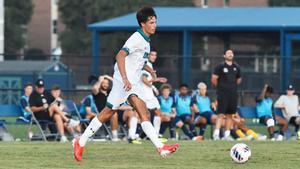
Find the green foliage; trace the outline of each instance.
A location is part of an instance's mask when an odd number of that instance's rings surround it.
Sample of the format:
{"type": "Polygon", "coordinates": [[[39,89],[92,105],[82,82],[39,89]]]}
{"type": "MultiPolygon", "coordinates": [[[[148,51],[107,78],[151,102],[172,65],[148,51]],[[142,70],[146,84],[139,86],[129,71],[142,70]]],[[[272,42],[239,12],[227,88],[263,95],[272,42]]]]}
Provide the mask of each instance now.
{"type": "MultiPolygon", "coordinates": [[[[87,25],[96,22],[101,21],[133,12],[138,10],[141,6],[193,6],[193,0],[184,0],[186,1],[178,0],[153,0],[151,1],[145,0],[86,0],[84,1],[64,0],[59,2],[59,10],[60,10],[62,19],[67,28],[60,36],[62,44],[63,51],[66,53],[87,54],[91,54],[91,33],[87,29],[87,25]]],[[[114,46],[118,41],[118,37],[111,34],[109,39],[114,39],[114,41],[109,43],[110,47],[112,45],[114,46]]]]}
{"type": "Polygon", "coordinates": [[[5,4],[5,53],[13,54],[14,53],[19,53],[19,50],[23,48],[25,44],[24,34],[26,30],[25,28],[31,19],[31,18],[33,11],[33,7],[32,0],[6,0],[4,6],[5,4]]]}
{"type": "Polygon", "coordinates": [[[300,6],[300,1],[298,0],[270,0],[268,1],[269,5],[270,6],[300,6]]]}

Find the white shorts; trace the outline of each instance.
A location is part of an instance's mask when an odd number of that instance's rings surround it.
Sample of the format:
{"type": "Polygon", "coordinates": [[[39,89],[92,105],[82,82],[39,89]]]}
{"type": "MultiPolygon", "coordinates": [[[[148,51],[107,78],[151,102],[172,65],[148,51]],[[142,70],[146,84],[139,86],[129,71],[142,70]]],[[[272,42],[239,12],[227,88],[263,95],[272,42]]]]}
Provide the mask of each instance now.
{"type": "Polygon", "coordinates": [[[153,96],[154,97],[143,99],[145,101],[146,105],[147,108],[150,109],[160,109],[160,105],[157,98],[154,96],[154,93],[153,96]]]}
{"type": "Polygon", "coordinates": [[[110,93],[108,96],[106,106],[114,110],[118,109],[122,104],[126,102],[129,96],[133,94],[138,96],[138,97],[142,99],[143,98],[141,94],[142,92],[141,87],[142,83],[141,81],[135,84],[132,84],[132,86],[131,90],[127,91],[125,91],[123,82],[120,81],[116,79],[113,80],[113,85],[110,93]]]}

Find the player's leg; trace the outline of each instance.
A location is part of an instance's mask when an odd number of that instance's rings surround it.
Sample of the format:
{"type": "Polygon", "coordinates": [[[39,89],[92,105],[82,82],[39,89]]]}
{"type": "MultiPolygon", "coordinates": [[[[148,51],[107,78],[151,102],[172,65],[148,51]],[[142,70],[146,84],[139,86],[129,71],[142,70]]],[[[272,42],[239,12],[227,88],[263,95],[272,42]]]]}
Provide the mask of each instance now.
{"type": "Polygon", "coordinates": [[[276,140],[278,141],[282,141],[283,139],[284,134],[287,130],[288,129],[288,125],[287,121],[283,118],[277,115],[275,115],[275,119],[278,124],[280,128],[279,134],[276,140]]]}
{"type": "Polygon", "coordinates": [[[219,140],[220,138],[220,130],[222,126],[222,124],[226,116],[225,115],[225,111],[226,113],[228,101],[226,97],[222,95],[218,95],[217,100],[218,104],[217,111],[217,117],[215,127],[213,134],[213,139],[215,140],[219,140]]]}
{"type": "Polygon", "coordinates": [[[267,116],[263,116],[261,117],[260,118],[260,123],[261,123],[267,126],[268,134],[269,132],[269,137],[271,140],[275,140],[274,136],[274,132],[275,128],[274,129],[275,125],[275,122],[273,118],[274,117],[267,116]]]}
{"type": "Polygon", "coordinates": [[[180,146],[176,144],[174,145],[165,145],[159,140],[154,128],[147,117],[147,114],[148,110],[146,107],[145,103],[135,95],[130,95],[128,99],[130,103],[139,115],[141,121],[141,125],[143,130],[147,136],[152,142],[154,144],[158,151],[161,156],[166,156],[170,154],[176,152],[179,147],[180,146]]]}
{"type": "Polygon", "coordinates": [[[153,115],[153,125],[157,134],[159,134],[160,129],[161,125],[161,114],[162,114],[160,110],[160,106],[158,101],[156,97],[154,95],[150,98],[152,99],[146,100],[146,104],[147,108],[151,110],[151,114],[153,115]]]}
{"type": "Polygon", "coordinates": [[[195,124],[192,118],[192,115],[185,115],[183,118],[185,119],[183,120],[185,124],[188,124],[189,126],[190,131],[192,132],[193,136],[197,136],[196,127],[195,129],[195,124]]]}
{"type": "Polygon", "coordinates": [[[189,137],[189,139],[193,139],[194,136],[186,126],[183,121],[185,119],[181,116],[176,116],[175,121],[175,123],[176,127],[180,128],[183,132],[185,135],[189,137]]]}
{"type": "Polygon", "coordinates": [[[59,114],[54,114],[53,117],[53,119],[56,125],[58,132],[61,137],[61,142],[66,142],[67,140],[67,139],[64,132],[64,124],[62,119],[61,116],[57,115],[59,114]]]}
{"type": "Polygon", "coordinates": [[[230,136],[231,130],[233,126],[233,119],[232,119],[234,115],[235,115],[237,110],[236,111],[237,107],[237,95],[235,94],[228,94],[228,98],[226,99],[228,99],[227,104],[227,109],[225,111],[226,118],[225,129],[226,129],[224,135],[224,139],[231,139],[229,138],[230,136]]]}
{"type": "Polygon", "coordinates": [[[127,110],[129,111],[125,111],[123,115],[123,121],[127,121],[128,127],[128,142],[134,144],[141,144],[142,142],[141,143],[138,139],[137,141],[136,134],[138,122],[138,119],[135,111],[131,110],[127,110]]]}
{"type": "Polygon", "coordinates": [[[168,128],[171,121],[171,117],[167,115],[162,113],[161,116],[161,121],[162,121],[159,133],[160,135],[164,135],[165,132],[167,128],[168,128]]]}
{"type": "Polygon", "coordinates": [[[118,136],[118,116],[117,112],[111,117],[110,121],[112,133],[112,141],[119,141],[118,136]]]}

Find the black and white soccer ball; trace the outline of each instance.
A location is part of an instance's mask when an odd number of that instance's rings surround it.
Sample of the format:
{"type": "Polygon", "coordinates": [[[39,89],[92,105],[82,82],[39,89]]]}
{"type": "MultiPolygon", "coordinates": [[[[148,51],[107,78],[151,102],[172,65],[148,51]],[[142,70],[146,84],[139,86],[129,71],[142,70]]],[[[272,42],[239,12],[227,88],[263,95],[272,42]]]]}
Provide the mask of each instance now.
{"type": "Polygon", "coordinates": [[[250,147],[243,143],[238,143],[236,144],[232,147],[230,151],[230,155],[233,161],[237,162],[235,163],[239,163],[241,164],[247,162],[251,156],[251,152],[250,147]]]}

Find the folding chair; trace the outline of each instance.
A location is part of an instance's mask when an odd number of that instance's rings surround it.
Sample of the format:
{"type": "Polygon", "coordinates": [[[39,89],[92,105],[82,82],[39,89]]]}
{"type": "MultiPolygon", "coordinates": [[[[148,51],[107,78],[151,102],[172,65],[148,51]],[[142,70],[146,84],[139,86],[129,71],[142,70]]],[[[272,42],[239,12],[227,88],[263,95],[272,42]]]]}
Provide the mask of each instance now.
{"type": "MultiPolygon", "coordinates": [[[[73,116],[77,117],[80,122],[85,125],[86,128],[87,126],[87,125],[90,121],[89,119],[83,118],[82,117],[75,103],[71,100],[65,100],[63,101],[66,106],[66,111],[70,113],[73,116]]],[[[103,123],[105,124],[102,124],[103,127],[105,131],[108,135],[111,140],[112,138],[112,133],[110,129],[111,128],[107,126],[107,124],[103,123]]],[[[97,112],[97,116],[99,114],[98,110],[97,112]]],[[[98,131],[100,131],[99,129],[98,131]]]]}
{"type": "Polygon", "coordinates": [[[51,133],[54,131],[50,131],[55,128],[55,130],[56,130],[56,124],[54,122],[47,120],[39,120],[35,117],[34,113],[32,113],[30,119],[29,127],[28,129],[28,133],[32,131],[34,125],[36,125],[39,131],[39,134],[33,134],[33,136],[28,138],[30,141],[35,140],[42,140],[46,142],[49,140],[47,139],[54,138],[52,139],[57,140],[59,134],[55,131],[55,133],[51,133]],[[49,127],[50,125],[51,129],[49,129],[49,127]]]}

